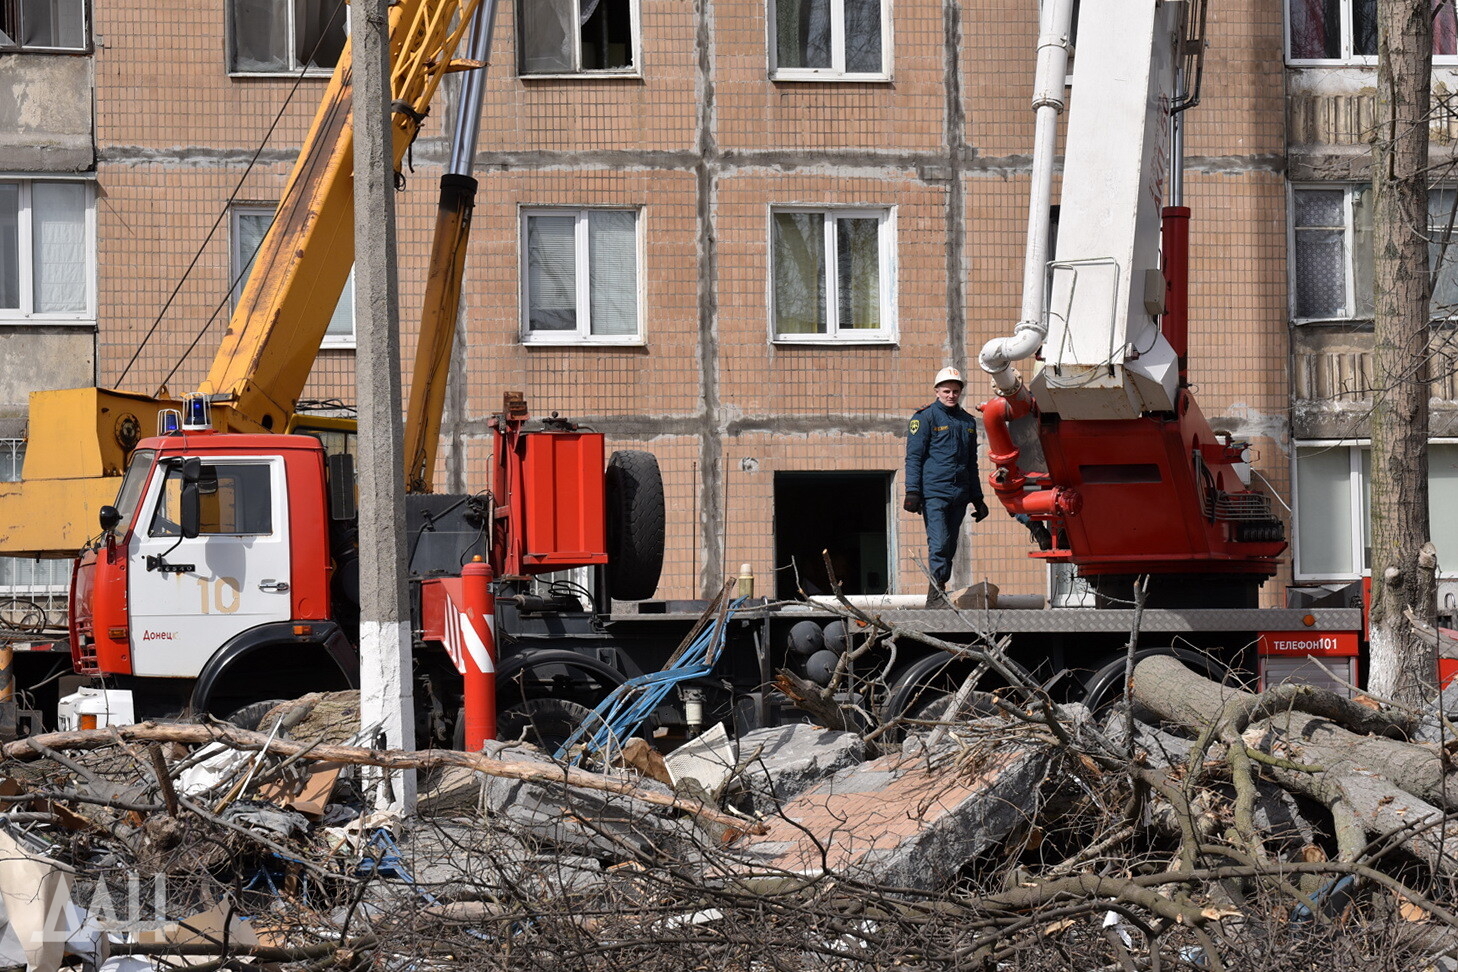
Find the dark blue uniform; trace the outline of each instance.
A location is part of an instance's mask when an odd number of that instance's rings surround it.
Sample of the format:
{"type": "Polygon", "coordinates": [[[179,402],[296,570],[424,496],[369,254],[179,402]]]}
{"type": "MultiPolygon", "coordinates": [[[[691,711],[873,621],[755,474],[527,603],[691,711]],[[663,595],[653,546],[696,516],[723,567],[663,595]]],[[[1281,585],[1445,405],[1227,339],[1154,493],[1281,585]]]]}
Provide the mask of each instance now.
{"type": "Polygon", "coordinates": [[[905,493],[921,495],[929,547],[929,568],[936,583],[943,588],[950,577],[961,525],[970,504],[984,505],[983,493],[977,465],[977,438],[974,418],[960,407],[949,408],[937,401],[916,412],[910,420],[907,440],[905,493]]]}

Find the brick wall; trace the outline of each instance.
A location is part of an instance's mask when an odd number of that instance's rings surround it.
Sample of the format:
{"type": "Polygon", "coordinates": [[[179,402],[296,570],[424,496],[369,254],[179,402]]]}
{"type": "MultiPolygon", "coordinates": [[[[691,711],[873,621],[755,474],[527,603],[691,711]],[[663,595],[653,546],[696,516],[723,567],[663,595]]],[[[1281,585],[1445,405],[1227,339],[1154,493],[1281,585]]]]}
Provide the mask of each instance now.
{"type": "MultiPolygon", "coordinates": [[[[984,341],[1010,332],[1018,313],[1031,133],[1034,7],[979,0],[895,2],[891,81],[841,83],[769,81],[764,3],[642,1],[641,78],[518,78],[513,3],[501,3],[482,119],[479,199],[468,262],[460,394],[447,415],[440,481],[476,489],[487,482],[489,417],[505,389],[524,390],[539,414],[555,409],[608,432],[611,446],[653,450],[665,471],[671,537],[661,596],[697,596],[746,562],[766,578],[776,569],[774,481],[776,473],[854,471],[891,476],[889,531],[895,588],[919,592],[925,549],[920,519],[899,511],[905,419],[930,397],[930,376],[948,361],[972,368],[967,405],[986,396],[974,359],[984,341]],[[897,271],[895,342],[827,347],[770,341],[770,206],[850,206],[894,209],[897,271]],[[521,207],[606,206],[638,209],[642,223],[645,340],[636,347],[529,347],[520,340],[521,207]]],[[[150,331],[121,387],[186,392],[205,374],[223,319],[206,324],[228,288],[227,222],[207,237],[228,199],[273,202],[326,80],[304,79],[252,173],[244,169],[294,85],[289,79],[227,76],[223,4],[119,0],[97,6],[97,95],[102,383],[115,384],[150,331]],[[185,271],[189,277],[153,327],[185,271]]],[[[1286,408],[1284,192],[1276,158],[1283,149],[1279,11],[1249,0],[1214,14],[1205,104],[1191,116],[1189,203],[1196,207],[1193,369],[1206,413],[1263,435],[1260,469],[1284,488],[1287,464],[1277,416],[1286,408]]],[[[439,98],[415,151],[408,189],[399,196],[402,340],[408,378],[451,91],[439,98]]],[[[1044,572],[1026,558],[1027,532],[998,513],[977,528],[956,580],[989,579],[1007,591],[1043,593],[1044,572]]],[[[352,352],[322,351],[305,396],[352,400],[352,352]]]]}

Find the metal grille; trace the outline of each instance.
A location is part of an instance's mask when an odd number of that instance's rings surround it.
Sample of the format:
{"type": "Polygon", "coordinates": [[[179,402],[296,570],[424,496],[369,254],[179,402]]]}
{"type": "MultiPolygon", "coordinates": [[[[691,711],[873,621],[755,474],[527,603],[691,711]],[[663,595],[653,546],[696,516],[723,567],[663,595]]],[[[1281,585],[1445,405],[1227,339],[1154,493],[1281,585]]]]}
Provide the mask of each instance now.
{"type": "Polygon", "coordinates": [[[1229,521],[1266,521],[1273,520],[1269,498],[1262,493],[1250,492],[1231,493],[1217,490],[1206,490],[1206,513],[1210,518],[1229,521]]]}
{"type": "MultiPolygon", "coordinates": [[[[66,620],[66,595],[70,573],[70,563],[64,560],[17,557],[0,557],[0,633],[31,633],[48,628],[64,627],[66,620]]],[[[20,479],[24,455],[24,439],[0,439],[0,482],[14,482],[20,479]]]]}
{"type": "Polygon", "coordinates": [[[1355,659],[1350,657],[1324,657],[1261,657],[1260,670],[1263,690],[1288,682],[1309,685],[1349,697],[1353,694],[1348,686],[1356,683],[1355,659]]]}

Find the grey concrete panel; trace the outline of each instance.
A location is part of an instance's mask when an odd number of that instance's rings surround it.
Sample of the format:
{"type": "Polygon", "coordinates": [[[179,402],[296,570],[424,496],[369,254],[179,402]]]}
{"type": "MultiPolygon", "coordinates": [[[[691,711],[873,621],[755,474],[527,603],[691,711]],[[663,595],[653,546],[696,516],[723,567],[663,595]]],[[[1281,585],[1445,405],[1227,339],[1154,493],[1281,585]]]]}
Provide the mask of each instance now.
{"type": "Polygon", "coordinates": [[[31,391],[84,387],[95,383],[95,331],[88,326],[41,327],[0,327],[0,405],[25,407],[31,391]]]}
{"type": "Polygon", "coordinates": [[[93,129],[93,61],[90,57],[35,54],[0,55],[0,131],[0,170],[78,172],[95,168],[93,129]]]}

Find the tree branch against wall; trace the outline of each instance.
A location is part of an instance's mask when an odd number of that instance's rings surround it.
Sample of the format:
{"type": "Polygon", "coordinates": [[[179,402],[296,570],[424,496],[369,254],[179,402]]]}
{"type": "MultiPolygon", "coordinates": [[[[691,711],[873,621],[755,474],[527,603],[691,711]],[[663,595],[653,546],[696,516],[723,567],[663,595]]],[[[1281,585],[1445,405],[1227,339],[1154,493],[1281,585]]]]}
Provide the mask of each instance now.
{"type": "Polygon", "coordinates": [[[1431,624],[1436,612],[1435,562],[1430,541],[1427,444],[1429,429],[1429,391],[1425,376],[1411,374],[1411,362],[1424,360],[1428,353],[1431,282],[1428,264],[1428,119],[1431,97],[1432,26],[1430,0],[1378,0],[1377,127],[1373,143],[1374,346],[1373,363],[1376,388],[1371,419],[1371,573],[1372,577],[1370,689],[1378,695],[1413,704],[1421,701],[1436,678],[1436,650],[1415,638],[1405,609],[1431,624]]]}

